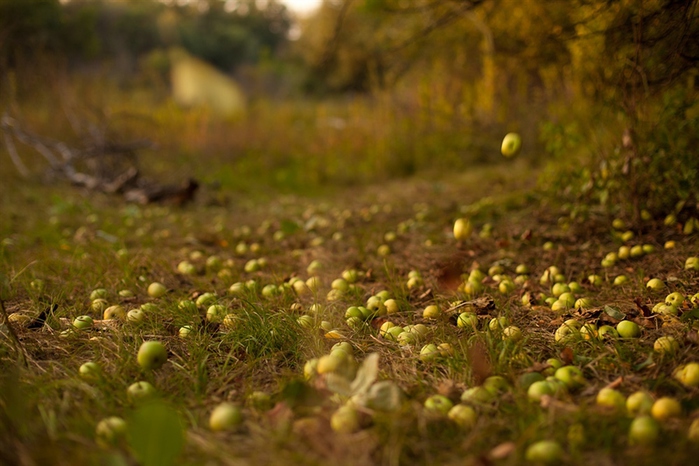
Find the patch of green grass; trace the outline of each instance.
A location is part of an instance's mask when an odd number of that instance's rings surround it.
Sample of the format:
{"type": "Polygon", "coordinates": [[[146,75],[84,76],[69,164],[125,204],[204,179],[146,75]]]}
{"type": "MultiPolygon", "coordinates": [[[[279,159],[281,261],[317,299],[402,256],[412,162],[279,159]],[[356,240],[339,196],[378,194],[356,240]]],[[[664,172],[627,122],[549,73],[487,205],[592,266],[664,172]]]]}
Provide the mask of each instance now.
{"type": "MultiPolygon", "coordinates": [[[[540,203],[541,195],[525,190],[522,174],[491,168],[427,180],[418,178],[338,190],[329,197],[290,195],[271,200],[265,195],[223,208],[206,202],[211,194],[205,186],[202,200],[187,208],[124,205],[110,196],[85,196],[71,188],[15,183],[2,190],[2,206],[13,221],[0,225],[3,302],[19,341],[14,343],[5,322],[0,339],[0,361],[3,368],[0,385],[0,460],[9,464],[122,462],[140,458],[144,447],[127,438],[104,447],[94,430],[101,419],[114,415],[136,424],[147,405],[128,399],[127,386],[142,380],[151,383],[165,404],[157,418],[180,419],[186,432],[184,449],[175,456],[178,463],[231,462],[233,457],[252,464],[442,464],[523,463],[525,449],[536,440],[554,439],[565,449],[565,463],[648,464],[660,460],[686,464],[699,450],[687,437],[697,403],[697,388],[683,386],[671,375],[678,365],[697,360],[694,304],[683,302],[684,317],[644,316],[642,312],[676,289],[690,296],[699,291],[699,274],[683,267],[685,257],[696,254],[695,238],[651,223],[637,225],[634,244],[653,243],[657,251],[634,260],[620,261],[606,270],[599,263],[606,253],[619,248],[605,218],[570,219],[556,203],[540,203]],[[377,380],[394,382],[404,394],[404,402],[392,413],[371,407],[341,387],[351,382],[352,374],[304,376],[306,361],[328,355],[339,340],[349,342],[358,365],[373,353],[379,354],[377,380]],[[631,446],[627,435],[631,418],[595,405],[597,391],[612,382],[625,396],[643,388],[655,397],[672,396],[682,402],[681,416],[661,423],[660,437],[653,445],[631,446]],[[472,428],[461,427],[445,416],[425,412],[423,402],[439,392],[459,404],[462,393],[493,375],[504,376],[510,386],[487,402],[473,404],[478,418],[472,428]],[[581,369],[586,383],[538,403],[530,400],[518,380],[526,372],[554,373],[545,360],[556,357],[581,369]],[[638,339],[573,339],[556,342],[553,333],[569,317],[593,325],[616,324],[604,306],[609,305],[643,325],[638,339]],[[554,264],[566,280],[578,280],[593,308],[555,313],[542,300],[551,294],[551,283],[540,284],[539,276],[554,264]],[[481,292],[469,297],[460,286],[474,267],[486,272],[497,262],[512,279],[520,262],[530,267],[529,278],[506,293],[499,292],[495,276],[484,279],[481,292]],[[121,304],[127,311],[150,303],[144,322],[103,322],[88,297],[94,288],[106,288],[108,304],[121,304]],[[344,318],[347,307],[361,306],[382,289],[399,302],[399,313],[365,319],[353,328],[344,318]],[[245,420],[235,431],[216,433],[208,428],[208,414],[223,400],[242,406],[245,420]],[[469,302],[479,318],[478,330],[456,327],[457,309],[435,320],[422,318],[422,309],[436,303],[445,311],[460,301],[469,302]],[[143,340],[162,340],[168,352],[168,362],[157,371],[144,371],[135,358],[143,340]],[[330,427],[333,413],[354,398],[364,421],[355,433],[337,433],[330,427]],[[378,334],[384,319],[401,326],[425,324],[426,333],[405,346],[378,334]],[[184,308],[178,304],[210,292],[231,318],[223,323],[206,320],[207,306],[184,308]],[[355,290],[329,298],[330,284],[350,267],[361,271],[355,290]],[[307,281],[312,260],[321,262],[317,292],[298,295],[288,281],[293,277],[307,281]],[[467,242],[457,243],[450,232],[455,218],[468,215],[476,230],[467,242]],[[510,340],[487,324],[494,317],[505,317],[522,331],[522,340],[510,340]],[[653,342],[661,335],[673,335],[681,345],[677,354],[662,356],[653,351],[653,342]],[[34,318],[53,303],[57,306],[49,325],[29,327],[17,315],[34,318]],[[453,349],[425,362],[419,357],[422,346],[447,343],[453,349]],[[97,321],[94,328],[65,334],[74,318],[85,313],[97,321]],[[92,381],[78,375],[80,366],[89,360],[101,365],[101,375],[92,381]],[[643,282],[650,276],[664,278],[669,286],[663,293],[649,293],[643,282]],[[269,394],[272,408],[259,409],[248,397],[255,391],[269,394]],[[169,291],[159,299],[147,296],[148,284],[161,281],[169,291]],[[425,284],[410,290],[407,285],[410,270],[419,270],[425,284]],[[244,271],[249,260],[264,258],[267,263],[258,271],[244,271]],[[188,276],[177,271],[180,261],[191,261],[196,272],[188,276]],[[255,282],[238,295],[228,291],[233,282],[255,282]],[[585,280],[593,272],[605,277],[601,286],[593,286],[585,280]],[[628,285],[613,287],[613,278],[622,273],[629,277],[628,285]],[[658,238],[677,240],[676,248],[664,250],[658,238]],[[207,257],[219,256],[221,269],[206,266],[207,257]],[[486,222],[493,224],[492,236],[478,236],[486,222]],[[376,250],[386,242],[393,252],[383,257],[376,250]],[[312,326],[304,327],[296,319],[311,314],[312,326]],[[532,295],[532,305],[521,304],[525,291],[532,295]],[[179,336],[182,326],[192,326],[188,337],[179,336]],[[551,251],[541,248],[546,240],[556,243],[551,251]],[[396,239],[387,243],[386,232],[395,232],[396,239]]],[[[152,448],[170,448],[165,441],[152,448]]]]}

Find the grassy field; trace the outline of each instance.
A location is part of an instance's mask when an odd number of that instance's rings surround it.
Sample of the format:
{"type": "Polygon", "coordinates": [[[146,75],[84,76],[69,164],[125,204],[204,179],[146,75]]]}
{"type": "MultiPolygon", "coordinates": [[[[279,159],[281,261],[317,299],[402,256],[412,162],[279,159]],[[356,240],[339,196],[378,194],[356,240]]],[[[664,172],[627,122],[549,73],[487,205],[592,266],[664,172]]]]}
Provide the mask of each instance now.
{"type": "Polygon", "coordinates": [[[697,333],[699,270],[685,267],[687,258],[699,255],[696,233],[685,236],[680,225],[653,218],[633,225],[628,218],[616,223],[593,210],[579,217],[534,186],[538,173],[520,160],[465,172],[325,190],[314,195],[258,193],[205,186],[194,204],[185,207],[128,205],[115,197],[87,192],[63,185],[21,181],[5,170],[0,189],[0,273],[5,320],[0,335],[0,464],[76,464],[143,465],[196,464],[475,465],[537,463],[549,458],[529,447],[547,439],[551,461],[572,464],[693,464],[699,454],[699,376],[680,380],[673,375],[680,365],[699,361],[697,333]],[[156,369],[142,368],[136,357],[142,342],[161,341],[167,350],[167,363],[156,369]],[[228,429],[217,431],[210,426],[211,411],[223,402],[231,402],[243,418],[228,429]],[[641,335],[624,339],[608,329],[623,320],[637,323],[641,335]],[[474,231],[457,242],[452,231],[455,219],[469,218],[474,231]],[[97,429],[100,420],[114,416],[126,420],[126,431],[97,429]],[[150,382],[156,393],[139,398],[126,389],[138,381],[150,382]],[[640,390],[650,395],[628,412],[626,397],[640,390]],[[652,310],[673,291],[682,294],[661,313],[652,310]],[[94,325],[77,331],[74,318],[89,315],[94,325]],[[114,320],[102,320],[106,307],[120,305],[114,320]],[[645,285],[651,277],[661,279],[664,287],[654,292],[645,285]],[[660,336],[673,337],[663,351],[653,349],[660,336]],[[674,398],[667,409],[651,403],[664,397],[674,398]],[[168,292],[160,296],[150,283],[162,283],[168,292]],[[96,363],[91,372],[79,370],[87,361],[96,363]]]}

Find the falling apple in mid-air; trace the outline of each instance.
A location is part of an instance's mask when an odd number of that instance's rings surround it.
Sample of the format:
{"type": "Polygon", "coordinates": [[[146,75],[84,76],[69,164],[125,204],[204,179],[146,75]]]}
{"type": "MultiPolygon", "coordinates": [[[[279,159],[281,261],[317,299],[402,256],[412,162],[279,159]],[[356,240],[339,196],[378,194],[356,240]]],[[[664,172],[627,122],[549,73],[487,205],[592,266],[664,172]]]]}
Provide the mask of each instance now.
{"type": "Polygon", "coordinates": [[[502,155],[506,157],[513,157],[517,155],[521,149],[522,141],[520,135],[516,133],[507,133],[502,142],[501,151],[502,155]]]}

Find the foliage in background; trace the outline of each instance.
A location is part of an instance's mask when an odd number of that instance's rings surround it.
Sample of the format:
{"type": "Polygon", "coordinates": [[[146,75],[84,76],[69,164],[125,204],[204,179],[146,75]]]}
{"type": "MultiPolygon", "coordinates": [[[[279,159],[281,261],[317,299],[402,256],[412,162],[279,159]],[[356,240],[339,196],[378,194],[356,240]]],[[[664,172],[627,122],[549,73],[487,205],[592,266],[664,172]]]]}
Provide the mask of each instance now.
{"type": "MultiPolygon", "coordinates": [[[[16,83],[19,107],[37,106],[36,88],[53,86],[53,94],[64,94],[53,78],[57,75],[90,105],[149,115],[155,137],[183,165],[191,155],[216,162],[219,180],[234,186],[248,183],[253,175],[269,184],[293,188],[371,182],[423,172],[466,170],[474,164],[499,161],[498,146],[504,132],[519,131],[525,140],[523,156],[535,162],[550,160],[554,166],[544,174],[544,182],[573,203],[591,203],[636,218],[644,208],[659,216],[680,203],[692,210],[697,202],[696,109],[699,31],[696,1],[593,0],[563,1],[521,0],[431,2],[420,0],[325,1],[317,12],[300,23],[303,33],[297,42],[286,40],[292,24],[288,12],[277,3],[205,1],[185,6],[155,2],[71,2],[62,6],[55,0],[36,1],[37,8],[19,13],[24,2],[0,0],[5,33],[16,40],[2,42],[0,65],[17,70],[21,61],[30,63],[16,83]],[[204,110],[182,111],[169,102],[165,46],[182,45],[228,72],[235,71],[251,97],[249,116],[241,122],[218,121],[204,110]],[[42,87],[38,60],[31,60],[37,50],[51,57],[64,55],[74,62],[112,63],[103,73],[127,70],[113,90],[107,81],[60,67],[42,87]]],[[[55,117],[30,111],[35,124],[56,127],[55,117]]],[[[57,104],[47,95],[38,107],[57,104]]]]}

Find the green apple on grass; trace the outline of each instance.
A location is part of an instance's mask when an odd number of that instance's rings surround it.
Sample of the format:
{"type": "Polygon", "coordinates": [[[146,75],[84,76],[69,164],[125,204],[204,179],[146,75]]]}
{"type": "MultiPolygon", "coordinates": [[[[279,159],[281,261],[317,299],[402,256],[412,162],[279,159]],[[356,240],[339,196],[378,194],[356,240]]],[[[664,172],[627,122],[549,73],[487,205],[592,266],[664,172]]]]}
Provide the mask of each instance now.
{"type": "Polygon", "coordinates": [[[559,443],[553,440],[542,440],[530,445],[525,452],[525,458],[528,462],[543,464],[553,464],[561,462],[565,453],[559,443]]]}
{"type": "Polygon", "coordinates": [[[157,370],[167,361],[167,352],[163,344],[158,341],[145,341],[140,347],[137,356],[138,363],[144,370],[157,370]]]}
{"type": "Polygon", "coordinates": [[[629,430],[629,443],[633,445],[643,445],[645,446],[654,444],[658,439],[660,432],[660,426],[657,421],[653,417],[646,415],[642,415],[635,418],[631,423],[629,430]]]}
{"type": "Polygon", "coordinates": [[[654,291],[660,291],[665,288],[665,284],[661,279],[657,278],[651,278],[646,284],[646,286],[649,290],[654,291]]]}
{"type": "Polygon", "coordinates": [[[628,396],[626,403],[626,407],[628,414],[632,416],[645,415],[649,415],[651,411],[654,401],[653,397],[647,392],[643,391],[637,391],[628,396]]]}
{"type": "Polygon", "coordinates": [[[679,351],[679,343],[674,337],[670,336],[660,336],[654,343],[654,351],[662,354],[671,355],[679,351]]]}
{"type": "Polygon", "coordinates": [[[243,413],[239,406],[229,402],[223,402],[216,406],[212,411],[209,418],[209,427],[211,430],[216,432],[232,430],[241,425],[244,419],[243,413]]]}
{"type": "Polygon", "coordinates": [[[73,322],[73,327],[78,330],[86,329],[92,327],[94,323],[93,319],[90,316],[84,315],[75,318],[73,322]]]}
{"type": "Polygon", "coordinates": [[[101,375],[101,367],[97,363],[93,362],[86,362],[80,366],[79,371],[80,376],[85,380],[92,382],[98,380],[101,375]]]}
{"type": "Polygon", "coordinates": [[[332,430],[338,433],[346,434],[350,434],[361,430],[361,414],[354,406],[348,405],[343,405],[336,410],[331,416],[330,423],[332,430]]]}
{"type": "Polygon", "coordinates": [[[138,309],[133,309],[128,312],[126,317],[127,321],[134,323],[139,323],[144,321],[146,316],[144,311],[140,308],[136,308],[138,309]]]}
{"type": "Polygon", "coordinates": [[[153,397],[156,393],[156,389],[149,382],[145,381],[140,381],[130,385],[127,389],[127,395],[129,399],[133,402],[137,402],[144,401],[153,397]]]}
{"type": "Polygon", "coordinates": [[[476,412],[472,407],[462,404],[457,404],[450,409],[447,414],[448,418],[458,425],[459,427],[468,429],[473,427],[477,420],[478,416],[476,412]]]}
{"type": "Polygon", "coordinates": [[[114,305],[105,309],[103,315],[103,320],[126,320],[126,312],[124,308],[120,305],[114,305]]]}
{"type": "Polygon", "coordinates": [[[662,397],[655,401],[651,409],[651,413],[652,417],[659,421],[664,421],[671,418],[680,417],[682,413],[682,407],[677,399],[670,397],[662,397]]]}
{"type": "Polygon", "coordinates": [[[612,388],[604,387],[598,393],[596,399],[596,404],[613,410],[619,412],[626,410],[626,399],[622,393],[612,388]]]}
{"type": "Polygon", "coordinates": [[[443,415],[447,415],[449,411],[453,408],[454,404],[450,399],[443,395],[432,395],[426,399],[424,403],[424,407],[429,411],[435,413],[443,415]]]}
{"type": "Polygon", "coordinates": [[[640,336],[641,332],[641,328],[634,321],[623,320],[617,324],[616,329],[620,337],[625,338],[636,338],[640,336]]]}
{"type": "Polygon", "coordinates": [[[108,295],[108,293],[106,289],[102,288],[97,288],[92,291],[89,298],[92,301],[99,299],[106,299],[108,295]]]}
{"type": "Polygon", "coordinates": [[[428,305],[423,311],[423,318],[428,319],[437,319],[441,317],[441,311],[438,305],[428,305]]]}
{"type": "Polygon", "coordinates": [[[125,420],[117,416],[113,416],[100,420],[96,427],[96,440],[99,445],[106,448],[118,444],[123,439],[125,439],[128,431],[128,427],[125,420]]]}
{"type": "Polygon", "coordinates": [[[693,388],[694,387],[699,387],[699,363],[695,362],[691,362],[687,364],[682,365],[675,370],[673,374],[674,378],[687,387],[693,388]]]}
{"type": "Polygon", "coordinates": [[[158,282],[152,282],[148,287],[147,292],[150,297],[155,298],[159,298],[163,296],[167,293],[167,288],[162,284],[158,282]]]}

